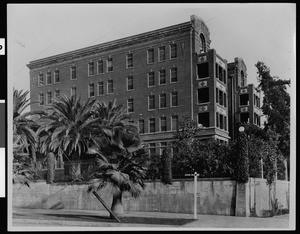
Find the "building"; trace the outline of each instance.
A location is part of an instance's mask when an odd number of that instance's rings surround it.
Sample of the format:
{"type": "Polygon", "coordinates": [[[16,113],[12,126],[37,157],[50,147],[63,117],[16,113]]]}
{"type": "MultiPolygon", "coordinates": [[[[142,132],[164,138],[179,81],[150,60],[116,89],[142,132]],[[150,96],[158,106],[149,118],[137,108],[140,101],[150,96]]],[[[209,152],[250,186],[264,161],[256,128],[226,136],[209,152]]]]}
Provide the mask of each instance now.
{"type": "Polygon", "coordinates": [[[260,127],[261,125],[261,121],[262,111],[260,107],[261,105],[261,93],[255,89],[254,84],[248,84],[247,79],[247,68],[242,58],[236,57],[232,63],[228,63],[228,102],[229,130],[229,134],[232,140],[237,138],[239,124],[254,124],[260,127]]]}
{"type": "MultiPolygon", "coordinates": [[[[32,105],[32,110],[38,110],[52,103],[52,98],[61,94],[73,95],[79,93],[83,100],[94,98],[104,101],[116,99],[118,104],[126,105],[134,121],[138,125],[142,139],[148,144],[151,153],[159,153],[172,139],[174,131],[178,129],[178,120],[183,116],[190,116],[202,129],[200,138],[204,140],[209,138],[213,138],[223,142],[229,142],[233,125],[238,119],[238,114],[242,121],[247,117],[239,112],[238,95],[242,96],[245,88],[239,89],[246,85],[246,70],[239,68],[241,72],[236,76],[235,65],[245,67],[241,59],[230,64],[210,47],[210,34],[208,28],[202,19],[193,15],[188,22],[89,47],[45,58],[33,61],[27,65],[30,70],[30,89],[31,99],[40,101],[32,105]],[[231,74],[229,79],[227,73],[231,74]]],[[[252,113],[257,113],[255,108],[249,107],[247,111],[250,121],[252,113]]],[[[246,87],[247,91],[252,98],[254,90],[246,87]]]]}

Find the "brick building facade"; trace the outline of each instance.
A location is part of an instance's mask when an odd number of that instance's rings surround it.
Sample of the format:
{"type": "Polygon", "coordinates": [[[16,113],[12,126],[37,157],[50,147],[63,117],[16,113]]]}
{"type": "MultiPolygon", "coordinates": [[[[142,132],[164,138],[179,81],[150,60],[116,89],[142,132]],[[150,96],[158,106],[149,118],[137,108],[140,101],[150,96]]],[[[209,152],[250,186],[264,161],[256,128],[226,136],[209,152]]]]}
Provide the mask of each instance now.
{"type": "MultiPolygon", "coordinates": [[[[30,91],[31,99],[40,101],[31,106],[32,110],[40,109],[51,103],[53,97],[62,94],[70,95],[77,94],[84,100],[91,98],[96,98],[102,101],[117,100],[117,104],[122,104],[127,107],[135,123],[139,126],[141,137],[148,145],[152,153],[156,150],[162,150],[172,138],[173,134],[177,129],[178,121],[182,116],[188,115],[202,127],[201,135],[202,139],[214,138],[223,142],[228,142],[233,135],[233,123],[238,120],[237,114],[240,110],[238,99],[246,88],[249,93],[249,100],[252,100],[254,89],[247,85],[245,76],[247,71],[240,68],[245,66],[241,59],[229,64],[210,47],[210,35],[209,30],[202,19],[192,15],[190,21],[180,24],[113,41],[69,52],[33,61],[28,64],[30,71],[30,91]],[[241,77],[242,72],[236,72],[236,64],[244,74],[244,81],[241,77]]],[[[254,113],[256,109],[249,106],[248,110],[254,113]]],[[[244,114],[240,114],[241,118],[246,118],[244,114]]]]}

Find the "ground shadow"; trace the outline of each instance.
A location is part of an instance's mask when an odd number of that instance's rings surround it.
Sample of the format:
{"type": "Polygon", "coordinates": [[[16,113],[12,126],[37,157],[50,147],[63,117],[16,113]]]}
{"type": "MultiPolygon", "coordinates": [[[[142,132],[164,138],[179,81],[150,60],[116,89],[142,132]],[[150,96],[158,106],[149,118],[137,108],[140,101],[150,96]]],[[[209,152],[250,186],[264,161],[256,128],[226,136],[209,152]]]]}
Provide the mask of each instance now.
{"type": "MultiPolygon", "coordinates": [[[[39,215],[39,217],[32,217],[30,218],[37,219],[49,219],[54,220],[75,221],[96,222],[107,222],[116,223],[115,219],[110,219],[109,216],[92,215],[74,214],[42,214],[44,215],[39,215]]],[[[122,222],[122,223],[143,224],[169,225],[180,226],[187,224],[194,221],[193,219],[188,219],[168,218],[146,217],[122,217],[120,218],[122,222]]],[[[27,215],[16,214],[15,213],[14,218],[16,218],[19,216],[25,216],[27,215]]]]}

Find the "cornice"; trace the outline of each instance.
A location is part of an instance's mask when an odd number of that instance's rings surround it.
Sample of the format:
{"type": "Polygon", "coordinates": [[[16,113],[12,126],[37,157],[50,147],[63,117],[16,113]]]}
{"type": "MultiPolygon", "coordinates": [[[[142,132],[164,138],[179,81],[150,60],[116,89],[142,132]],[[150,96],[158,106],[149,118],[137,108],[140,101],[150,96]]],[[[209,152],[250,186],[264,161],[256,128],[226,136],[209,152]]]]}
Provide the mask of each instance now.
{"type": "Polygon", "coordinates": [[[64,62],[96,54],[102,53],[108,51],[126,47],[153,40],[160,39],[180,34],[189,30],[193,25],[189,22],[184,23],[156,30],[140,34],[124,38],[93,46],[65,53],[49,57],[37,60],[32,61],[26,66],[30,69],[33,69],[41,67],[64,62]]]}

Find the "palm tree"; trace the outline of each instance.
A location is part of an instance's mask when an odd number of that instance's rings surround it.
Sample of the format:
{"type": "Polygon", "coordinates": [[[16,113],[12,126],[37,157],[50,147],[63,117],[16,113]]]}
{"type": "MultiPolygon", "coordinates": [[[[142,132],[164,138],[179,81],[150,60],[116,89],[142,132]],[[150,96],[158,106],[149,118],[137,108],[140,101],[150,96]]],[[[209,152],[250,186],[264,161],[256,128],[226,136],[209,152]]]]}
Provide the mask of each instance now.
{"type": "Polygon", "coordinates": [[[35,114],[41,114],[44,112],[36,111],[37,112],[30,111],[23,113],[32,103],[27,97],[29,92],[21,90],[19,91],[14,89],[13,92],[13,182],[17,182],[22,183],[29,185],[28,182],[35,178],[34,168],[33,167],[36,160],[35,155],[35,150],[37,146],[38,139],[35,131],[38,127],[34,118],[35,114]]]}
{"type": "Polygon", "coordinates": [[[90,99],[85,102],[82,102],[80,97],[72,96],[70,97],[62,96],[54,100],[53,104],[46,109],[46,115],[41,117],[39,120],[40,127],[38,133],[41,138],[41,152],[46,155],[52,152],[54,154],[64,158],[64,161],[68,161],[71,165],[70,167],[72,180],[80,176],[80,159],[82,155],[86,153],[89,147],[95,143],[97,138],[95,138],[92,131],[92,127],[95,122],[95,118],[93,118],[93,112],[92,110],[95,103],[95,100],[90,99]]]}
{"type": "Polygon", "coordinates": [[[144,148],[138,136],[138,129],[134,126],[130,125],[126,126],[117,126],[108,131],[107,137],[110,139],[104,148],[101,144],[94,148],[90,148],[89,153],[97,155],[96,164],[92,174],[92,180],[88,191],[96,191],[110,185],[113,192],[113,199],[111,209],[116,215],[121,216],[124,212],[122,201],[122,194],[127,191],[135,198],[140,195],[141,191],[145,187],[144,180],[146,176],[146,172],[149,162],[149,155],[144,148]]]}

